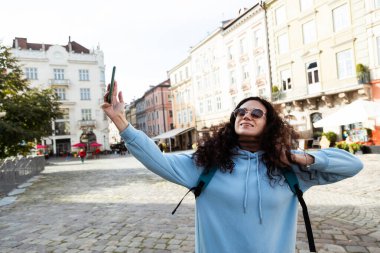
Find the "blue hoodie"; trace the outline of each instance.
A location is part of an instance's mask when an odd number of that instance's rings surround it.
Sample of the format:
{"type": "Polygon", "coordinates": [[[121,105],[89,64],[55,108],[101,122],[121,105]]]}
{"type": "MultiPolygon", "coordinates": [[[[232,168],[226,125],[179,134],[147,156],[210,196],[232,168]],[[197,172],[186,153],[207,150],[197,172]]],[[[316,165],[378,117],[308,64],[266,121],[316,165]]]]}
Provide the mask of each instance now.
{"type": "MultiPolygon", "coordinates": [[[[267,176],[267,169],[262,160],[263,152],[259,151],[254,153],[237,148],[237,154],[232,158],[235,165],[232,173],[217,171],[207,187],[196,200],[195,233],[195,253],[291,253],[295,251],[297,223],[298,201],[283,178],[279,183],[273,184],[267,176]]],[[[202,168],[197,167],[191,155],[183,154],[163,154],[154,142],[142,132],[130,125],[120,133],[129,151],[151,171],[172,182],[183,186],[189,189],[195,186],[199,177],[202,172],[202,168]]],[[[305,191],[312,186],[332,183],[352,176],[358,173],[363,167],[362,163],[357,157],[343,150],[332,148],[309,153],[315,158],[315,163],[309,167],[310,172],[301,172],[296,165],[294,169],[299,180],[301,190],[305,191]]]]}

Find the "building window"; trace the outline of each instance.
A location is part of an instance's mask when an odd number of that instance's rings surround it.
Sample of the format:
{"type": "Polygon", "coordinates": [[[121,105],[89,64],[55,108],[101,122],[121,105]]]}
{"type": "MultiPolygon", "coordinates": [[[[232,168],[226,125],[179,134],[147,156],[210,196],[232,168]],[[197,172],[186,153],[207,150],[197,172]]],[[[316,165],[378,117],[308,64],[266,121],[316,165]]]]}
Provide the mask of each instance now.
{"type": "Polygon", "coordinates": [[[38,80],[37,69],[38,68],[26,68],[25,71],[26,78],[29,80],[38,80]]]}
{"type": "Polygon", "coordinates": [[[66,100],[66,92],[65,88],[54,88],[56,96],[57,95],[59,99],[60,100],[66,100]]]}
{"type": "Polygon", "coordinates": [[[267,97],[266,94],[266,89],[264,88],[259,88],[258,91],[258,95],[261,97],[266,98],[267,97]]]}
{"type": "Polygon", "coordinates": [[[199,102],[199,110],[200,114],[203,114],[204,110],[203,109],[203,102],[199,102]]]}
{"type": "Polygon", "coordinates": [[[290,90],[292,87],[291,83],[291,79],[290,70],[283,70],[285,71],[281,71],[280,76],[281,74],[281,78],[282,90],[285,91],[290,90]]]}
{"type": "Polygon", "coordinates": [[[375,2],[375,8],[380,8],[380,0],[374,0],[375,2]]]}
{"type": "Polygon", "coordinates": [[[172,110],[169,110],[169,117],[172,118],[173,114],[172,110]]]}
{"type": "Polygon", "coordinates": [[[246,42],[245,38],[242,38],[240,41],[240,53],[243,54],[247,53],[246,42]]]}
{"type": "Polygon", "coordinates": [[[235,72],[234,71],[230,71],[230,85],[232,86],[236,84],[235,72]]]}
{"type": "Polygon", "coordinates": [[[301,11],[305,11],[311,9],[313,6],[313,0],[300,0],[300,7],[301,11]]]}
{"type": "Polygon", "coordinates": [[[247,98],[252,96],[252,93],[251,92],[247,92],[245,93],[244,94],[244,98],[247,98]]]}
{"type": "Polygon", "coordinates": [[[228,59],[231,60],[233,59],[233,48],[234,47],[230,46],[228,48],[228,59]]]}
{"type": "Polygon", "coordinates": [[[319,72],[317,62],[313,62],[307,65],[307,81],[309,85],[314,84],[320,83],[319,82],[319,72]]]}
{"type": "Polygon", "coordinates": [[[82,119],[83,120],[92,120],[92,118],[91,109],[81,109],[82,119]]]}
{"type": "Polygon", "coordinates": [[[302,26],[303,34],[303,43],[306,44],[316,41],[317,38],[316,33],[315,21],[313,20],[312,20],[308,22],[303,24],[302,26]]]}
{"type": "Polygon", "coordinates": [[[64,80],[64,69],[53,69],[54,73],[54,79],[57,80],[64,80]]]}
{"type": "Polygon", "coordinates": [[[353,50],[349,49],[337,53],[336,58],[337,56],[337,58],[338,78],[341,79],[350,77],[354,76],[354,67],[352,51],[353,50]]]}
{"type": "Polygon", "coordinates": [[[288,36],[286,32],[285,34],[279,35],[278,38],[278,46],[279,54],[283,54],[288,52],[289,50],[289,45],[288,36]]]}
{"type": "Polygon", "coordinates": [[[185,125],[187,122],[187,112],[185,109],[183,112],[183,119],[185,125]]]}
{"type": "Polygon", "coordinates": [[[208,112],[211,112],[212,110],[212,106],[211,99],[208,99],[207,102],[207,108],[208,112]]]}
{"type": "Polygon", "coordinates": [[[236,96],[233,96],[231,99],[232,108],[235,108],[237,105],[236,99],[237,100],[236,96]]]}
{"type": "Polygon", "coordinates": [[[263,38],[262,29],[259,29],[255,30],[253,35],[254,37],[254,46],[255,48],[260,47],[263,45],[263,38]]]}
{"type": "Polygon", "coordinates": [[[348,7],[347,4],[344,4],[338,7],[333,10],[333,20],[334,32],[337,32],[342,30],[350,26],[348,7]]]}
{"type": "Polygon", "coordinates": [[[89,81],[89,70],[85,69],[80,69],[79,72],[79,80],[82,81],[89,81]]]}
{"type": "Polygon", "coordinates": [[[249,73],[247,65],[243,65],[242,68],[242,75],[244,80],[250,79],[249,78],[249,73]]]}
{"type": "Polygon", "coordinates": [[[63,121],[65,122],[54,122],[55,128],[55,135],[70,135],[70,123],[67,121],[63,121]]]}
{"type": "Polygon", "coordinates": [[[286,10],[284,6],[282,6],[280,7],[275,10],[276,25],[280,25],[285,23],[286,21],[286,10]]]}
{"type": "Polygon", "coordinates": [[[217,97],[216,100],[216,108],[218,111],[222,109],[221,97],[217,97]]]}
{"type": "Polygon", "coordinates": [[[377,48],[377,55],[378,63],[380,66],[380,37],[378,37],[376,38],[377,48]]]}
{"type": "Polygon", "coordinates": [[[181,123],[181,112],[179,112],[177,113],[178,121],[179,126],[181,123]]]}
{"type": "Polygon", "coordinates": [[[60,111],[62,113],[61,116],[57,117],[57,120],[68,120],[69,118],[69,108],[61,108],[60,111]]]}
{"type": "Polygon", "coordinates": [[[191,123],[193,120],[192,110],[190,108],[189,113],[189,122],[191,123]]]}
{"type": "Polygon", "coordinates": [[[90,88],[80,88],[80,99],[83,100],[90,100],[90,88]]]}
{"type": "Polygon", "coordinates": [[[263,75],[265,72],[265,67],[264,58],[260,57],[262,58],[258,58],[256,61],[256,75],[259,76],[263,75]]]}
{"type": "Polygon", "coordinates": [[[105,72],[106,71],[102,70],[100,72],[100,80],[101,82],[105,82],[105,72]]]}

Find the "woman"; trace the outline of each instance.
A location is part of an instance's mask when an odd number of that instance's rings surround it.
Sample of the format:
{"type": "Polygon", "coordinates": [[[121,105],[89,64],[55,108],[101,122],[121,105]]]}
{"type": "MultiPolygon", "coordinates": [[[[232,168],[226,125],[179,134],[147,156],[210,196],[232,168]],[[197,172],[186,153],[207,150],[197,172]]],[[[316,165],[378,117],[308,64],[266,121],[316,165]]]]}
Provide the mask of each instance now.
{"type": "Polygon", "coordinates": [[[123,97],[121,91],[116,98],[117,84],[110,104],[106,103],[101,107],[116,125],[130,152],[150,170],[171,182],[190,188],[196,185],[198,179],[203,170],[208,170],[215,166],[218,168],[207,188],[196,200],[196,252],[223,253],[261,252],[266,253],[288,253],[295,252],[297,220],[297,199],[284,181],[281,170],[293,169],[299,179],[301,190],[305,191],[315,185],[332,183],[357,174],[363,168],[360,160],[346,151],[332,148],[309,153],[291,151],[292,144],[297,138],[296,132],[285,122],[281,119],[269,102],[257,97],[248,98],[241,101],[231,115],[230,121],[220,128],[214,136],[200,144],[193,155],[177,154],[162,154],[155,143],[142,132],[133,128],[125,118],[123,97]]]}
{"type": "Polygon", "coordinates": [[[79,157],[80,157],[82,163],[84,163],[84,160],[86,156],[86,151],[84,149],[80,149],[79,153],[79,157]]]}

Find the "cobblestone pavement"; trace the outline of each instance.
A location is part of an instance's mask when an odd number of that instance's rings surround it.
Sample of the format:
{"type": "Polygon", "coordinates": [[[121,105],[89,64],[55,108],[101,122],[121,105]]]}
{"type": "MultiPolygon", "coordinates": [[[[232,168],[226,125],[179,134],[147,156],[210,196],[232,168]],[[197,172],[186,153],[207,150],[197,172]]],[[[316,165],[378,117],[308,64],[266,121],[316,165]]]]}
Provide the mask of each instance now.
{"type": "MultiPolygon", "coordinates": [[[[0,207],[0,253],[57,252],[122,252],[157,253],[172,252],[185,253],[194,251],[194,198],[189,195],[173,217],[171,212],[181,198],[186,193],[186,189],[167,182],[143,168],[132,156],[109,159],[87,160],[82,164],[77,160],[56,162],[46,168],[24,192],[9,198],[17,198],[14,202],[0,207]]],[[[357,252],[380,253],[380,155],[368,154],[359,156],[365,164],[365,169],[357,176],[332,185],[312,188],[305,195],[312,223],[317,248],[319,253],[342,252],[357,252]]],[[[296,253],[308,252],[308,246],[301,212],[300,211],[296,253]]]]}

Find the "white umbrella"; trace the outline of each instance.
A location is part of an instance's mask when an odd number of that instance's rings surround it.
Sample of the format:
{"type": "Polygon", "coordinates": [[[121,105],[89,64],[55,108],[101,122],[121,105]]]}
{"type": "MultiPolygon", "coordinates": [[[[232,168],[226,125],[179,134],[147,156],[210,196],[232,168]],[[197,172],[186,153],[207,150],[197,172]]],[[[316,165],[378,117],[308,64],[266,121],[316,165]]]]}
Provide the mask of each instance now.
{"type": "Polygon", "coordinates": [[[365,122],[380,116],[380,102],[368,101],[361,100],[357,100],[347,105],[340,108],[335,112],[318,121],[312,124],[317,128],[320,127],[333,126],[337,126],[351,124],[358,122],[365,122]]]}

